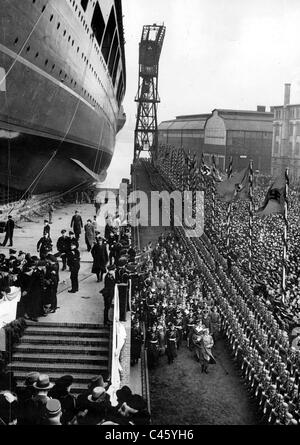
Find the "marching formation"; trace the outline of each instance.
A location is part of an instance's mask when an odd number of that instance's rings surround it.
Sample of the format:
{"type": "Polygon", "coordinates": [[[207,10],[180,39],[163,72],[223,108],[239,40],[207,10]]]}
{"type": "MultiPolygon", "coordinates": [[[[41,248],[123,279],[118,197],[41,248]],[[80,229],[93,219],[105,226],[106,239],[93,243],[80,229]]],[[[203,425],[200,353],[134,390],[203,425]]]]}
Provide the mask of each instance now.
{"type": "MultiPolygon", "coordinates": [[[[171,233],[166,236],[161,235],[157,244],[153,250],[149,251],[146,267],[147,272],[144,276],[143,285],[136,290],[132,299],[133,344],[138,343],[142,335],[141,326],[144,322],[146,326],[146,344],[148,355],[148,364],[150,368],[155,367],[158,363],[160,356],[166,354],[169,364],[173,363],[177,356],[177,352],[185,339],[187,347],[194,351],[195,357],[201,364],[201,372],[208,373],[208,365],[215,362],[211,349],[218,336],[220,325],[220,318],[212,295],[208,290],[198,269],[176,237],[171,233]]],[[[132,350],[132,361],[135,362],[137,350],[134,344],[132,350]]]]}

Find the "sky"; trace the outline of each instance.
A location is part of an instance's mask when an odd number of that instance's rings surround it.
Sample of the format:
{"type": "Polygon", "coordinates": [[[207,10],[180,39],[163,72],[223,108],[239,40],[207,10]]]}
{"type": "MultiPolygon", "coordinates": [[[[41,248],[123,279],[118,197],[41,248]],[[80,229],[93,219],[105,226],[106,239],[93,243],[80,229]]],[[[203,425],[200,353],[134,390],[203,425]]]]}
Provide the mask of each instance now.
{"type": "Polygon", "coordinates": [[[134,131],[137,105],[134,101],[138,87],[138,71],[139,43],[144,25],[161,24],[166,25],[166,35],[160,61],[159,84],[159,93],[161,100],[158,111],[158,122],[175,118],[177,115],[207,113],[217,108],[256,110],[257,105],[273,106],[283,104],[284,83],[291,83],[291,103],[300,103],[300,47],[299,42],[300,4],[298,0],[123,0],[127,81],[126,97],[123,104],[127,117],[126,125],[118,136],[115,153],[104,186],[111,187],[118,186],[123,177],[128,177],[133,156],[134,131]]]}

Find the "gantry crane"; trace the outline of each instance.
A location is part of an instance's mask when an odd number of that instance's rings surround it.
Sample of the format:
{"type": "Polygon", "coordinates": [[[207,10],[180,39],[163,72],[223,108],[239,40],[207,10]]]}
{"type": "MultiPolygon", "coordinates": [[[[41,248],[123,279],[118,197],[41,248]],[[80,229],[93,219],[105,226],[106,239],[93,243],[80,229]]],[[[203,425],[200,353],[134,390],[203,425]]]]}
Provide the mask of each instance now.
{"type": "Polygon", "coordinates": [[[154,157],[157,149],[157,107],[160,100],[158,93],[158,84],[159,62],[162,48],[165,36],[166,29],[164,25],[147,25],[143,27],[142,37],[139,48],[139,80],[138,93],[135,100],[138,104],[135,134],[134,161],[140,157],[141,152],[150,152],[154,157]]]}

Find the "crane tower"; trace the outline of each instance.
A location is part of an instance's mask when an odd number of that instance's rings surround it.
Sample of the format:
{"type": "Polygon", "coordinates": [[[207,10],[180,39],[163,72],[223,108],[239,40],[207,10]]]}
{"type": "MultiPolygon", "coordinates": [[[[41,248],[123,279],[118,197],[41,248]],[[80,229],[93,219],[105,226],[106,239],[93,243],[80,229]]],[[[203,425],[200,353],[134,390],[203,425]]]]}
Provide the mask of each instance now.
{"type": "Polygon", "coordinates": [[[149,152],[153,157],[157,149],[157,107],[160,100],[158,93],[158,84],[159,62],[162,48],[165,36],[166,29],[164,25],[147,25],[143,27],[142,37],[139,47],[139,80],[138,93],[135,100],[138,104],[137,111],[137,117],[135,133],[134,161],[140,157],[141,152],[149,152]]]}

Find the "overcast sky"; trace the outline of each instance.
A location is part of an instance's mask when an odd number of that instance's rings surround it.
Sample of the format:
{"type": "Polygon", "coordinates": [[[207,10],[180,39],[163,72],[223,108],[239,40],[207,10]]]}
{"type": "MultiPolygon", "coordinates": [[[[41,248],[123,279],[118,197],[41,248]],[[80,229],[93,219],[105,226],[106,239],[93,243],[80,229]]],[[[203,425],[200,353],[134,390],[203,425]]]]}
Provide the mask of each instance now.
{"type": "Polygon", "coordinates": [[[178,115],[210,112],[215,108],[227,108],[256,110],[257,105],[269,106],[282,104],[284,83],[288,82],[292,84],[291,95],[291,103],[300,103],[300,38],[299,34],[300,14],[300,0],[123,0],[124,27],[125,31],[127,76],[127,89],[124,106],[127,117],[127,124],[119,135],[115,153],[110,169],[106,186],[118,185],[119,179],[129,175],[129,167],[133,154],[133,133],[135,125],[136,107],[134,100],[138,86],[138,50],[143,26],[164,23],[167,29],[160,62],[159,91],[161,102],[159,109],[159,121],[171,119],[178,115]]]}

